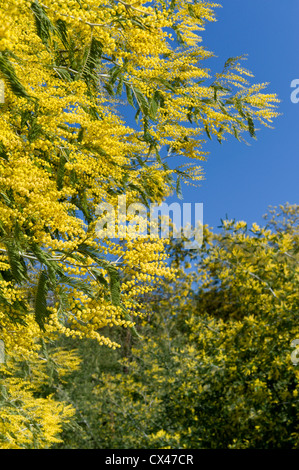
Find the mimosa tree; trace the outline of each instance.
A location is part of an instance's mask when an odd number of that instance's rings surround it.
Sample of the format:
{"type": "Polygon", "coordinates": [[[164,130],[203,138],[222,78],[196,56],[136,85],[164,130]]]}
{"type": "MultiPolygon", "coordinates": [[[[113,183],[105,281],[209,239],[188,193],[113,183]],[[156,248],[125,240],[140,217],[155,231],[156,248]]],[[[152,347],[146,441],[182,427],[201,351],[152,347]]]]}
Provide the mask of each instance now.
{"type": "MultiPolygon", "coordinates": [[[[115,239],[99,239],[96,227],[98,206],[102,201],[115,205],[119,194],[126,194],[127,202],[160,203],[175,189],[180,193],[180,184],[202,179],[202,167],[192,163],[206,160],[205,139],[214,137],[221,141],[231,135],[239,139],[247,132],[255,138],[256,123],[269,125],[275,116],[276,96],[264,93],[265,84],[250,84],[251,73],[241,66],[241,58],[228,58],[222,72],[212,78],[202,62],[213,55],[202,46],[199,33],[208,21],[215,21],[214,9],[216,4],[186,0],[153,2],[101,0],[48,0],[40,1],[0,0],[0,79],[5,83],[5,101],[0,106],[0,252],[1,256],[0,299],[1,339],[5,342],[8,372],[11,361],[39,354],[41,341],[63,334],[73,337],[87,337],[112,347],[118,346],[102,333],[103,327],[118,326],[131,327],[135,315],[142,315],[142,305],[136,300],[139,294],[149,292],[162,277],[173,278],[173,271],[167,267],[163,240],[150,237],[132,239],[128,234],[115,239]],[[123,104],[134,109],[136,124],[133,129],[119,113],[123,104]],[[181,157],[182,164],[175,168],[171,163],[172,156],[181,157]]],[[[3,433],[5,445],[18,445],[3,433]]]]}

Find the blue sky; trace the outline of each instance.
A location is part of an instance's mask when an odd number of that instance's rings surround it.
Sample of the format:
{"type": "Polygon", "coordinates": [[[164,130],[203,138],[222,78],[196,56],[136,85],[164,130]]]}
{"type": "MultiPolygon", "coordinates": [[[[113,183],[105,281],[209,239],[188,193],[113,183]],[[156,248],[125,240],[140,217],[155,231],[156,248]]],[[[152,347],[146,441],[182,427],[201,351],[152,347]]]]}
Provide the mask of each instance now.
{"type": "Polygon", "coordinates": [[[204,163],[205,179],[199,188],[183,187],[184,202],[202,202],[204,209],[204,222],[215,228],[219,226],[221,218],[234,218],[238,220],[246,220],[250,225],[252,222],[263,223],[262,215],[266,212],[269,205],[278,205],[286,202],[299,203],[298,177],[299,173],[298,155],[299,147],[299,104],[292,103],[290,97],[292,91],[291,84],[292,80],[299,79],[299,31],[298,27],[299,7],[299,0],[288,0],[284,3],[280,0],[222,0],[222,8],[217,8],[217,22],[208,24],[205,32],[202,33],[203,45],[209,50],[214,52],[217,57],[206,63],[214,72],[221,71],[224,63],[229,57],[247,54],[247,60],[243,65],[254,73],[253,82],[258,83],[270,82],[266,92],[277,93],[281,101],[278,111],[283,114],[274,120],[274,129],[261,128],[257,135],[257,140],[248,138],[249,146],[232,138],[220,145],[217,141],[208,143],[206,149],[210,151],[208,161],[204,163]]]}

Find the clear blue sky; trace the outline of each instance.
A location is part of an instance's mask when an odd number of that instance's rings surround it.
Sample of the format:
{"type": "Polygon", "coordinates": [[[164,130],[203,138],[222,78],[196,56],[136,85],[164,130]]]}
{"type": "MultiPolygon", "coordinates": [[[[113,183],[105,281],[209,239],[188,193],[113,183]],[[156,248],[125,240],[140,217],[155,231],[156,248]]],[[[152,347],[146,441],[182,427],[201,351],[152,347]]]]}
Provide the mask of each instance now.
{"type": "Polygon", "coordinates": [[[214,71],[221,71],[224,63],[229,57],[247,54],[248,58],[243,65],[254,73],[254,83],[270,82],[267,92],[276,93],[280,99],[279,112],[284,114],[274,121],[275,129],[262,128],[257,134],[257,140],[249,139],[250,147],[232,138],[221,145],[217,142],[208,142],[208,149],[211,153],[204,165],[205,179],[199,188],[183,187],[184,202],[202,202],[204,206],[204,222],[215,228],[219,225],[220,219],[225,217],[245,220],[250,224],[255,221],[262,224],[262,215],[266,212],[269,205],[278,205],[286,202],[299,203],[298,177],[299,173],[298,155],[299,151],[299,105],[291,102],[290,95],[293,90],[290,85],[293,79],[299,79],[299,0],[288,0],[284,2],[280,0],[221,0],[222,8],[217,8],[217,22],[208,24],[206,30],[202,34],[204,46],[215,53],[217,57],[206,63],[214,71]]]}

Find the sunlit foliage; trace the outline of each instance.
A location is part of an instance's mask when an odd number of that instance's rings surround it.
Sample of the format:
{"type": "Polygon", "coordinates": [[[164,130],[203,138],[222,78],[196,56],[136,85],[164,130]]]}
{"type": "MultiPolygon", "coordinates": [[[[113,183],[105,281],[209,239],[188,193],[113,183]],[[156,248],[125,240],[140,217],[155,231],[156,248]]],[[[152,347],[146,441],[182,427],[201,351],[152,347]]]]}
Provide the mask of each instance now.
{"type": "MultiPolygon", "coordinates": [[[[162,278],[174,279],[174,271],[167,266],[164,241],[150,237],[133,239],[125,234],[116,239],[100,238],[96,229],[98,204],[105,202],[115,207],[119,195],[126,195],[127,202],[160,203],[175,189],[180,196],[181,183],[201,180],[204,170],[194,160],[206,160],[205,139],[214,137],[221,141],[230,136],[241,139],[245,132],[255,138],[257,124],[270,125],[276,114],[277,96],[263,93],[266,84],[250,84],[252,76],[241,64],[243,58],[228,58],[222,72],[213,77],[202,62],[213,55],[201,45],[200,32],[208,21],[215,21],[215,3],[181,0],[162,1],[65,0],[0,0],[0,78],[5,84],[5,102],[0,104],[0,299],[1,339],[5,344],[7,364],[2,367],[6,385],[3,397],[7,400],[23,393],[16,409],[16,421],[1,414],[3,422],[12,421],[12,429],[1,430],[1,439],[6,447],[50,446],[59,427],[58,409],[50,430],[34,440],[30,433],[18,440],[24,422],[18,420],[19,409],[30,413],[34,392],[34,384],[24,386],[7,378],[18,368],[10,362],[42,360],[41,341],[48,345],[59,335],[96,340],[99,344],[115,348],[120,345],[102,332],[105,327],[132,327],[132,320],[142,316],[143,307],[139,300],[158,285],[162,278]],[[121,114],[122,106],[131,107],[137,126],[131,126],[121,114]],[[179,159],[179,167],[172,164],[172,158],[179,159]]],[[[48,402],[39,401],[47,413],[48,402]]]]}

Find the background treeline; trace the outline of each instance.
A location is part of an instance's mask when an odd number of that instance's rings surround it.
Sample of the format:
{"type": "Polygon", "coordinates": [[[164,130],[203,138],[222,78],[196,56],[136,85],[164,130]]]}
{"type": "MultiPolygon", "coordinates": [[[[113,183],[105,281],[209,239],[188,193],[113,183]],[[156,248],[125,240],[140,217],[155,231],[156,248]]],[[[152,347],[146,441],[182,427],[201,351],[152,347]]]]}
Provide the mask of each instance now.
{"type": "Polygon", "coordinates": [[[221,233],[215,234],[204,226],[204,243],[201,251],[184,250],[183,240],[172,244],[169,249],[172,266],[178,270],[176,279],[172,284],[166,283],[145,299],[148,309],[137,327],[142,339],[132,336],[130,329],[115,330],[112,339],[120,343],[121,348],[114,350],[98,346],[94,340],[59,339],[57,344],[67,350],[76,350],[82,365],[64,382],[52,373],[45,393],[54,392],[56,399],[67,401],[76,408],[76,414],[62,432],[63,443],[56,445],[60,448],[296,448],[299,442],[298,427],[298,368],[291,342],[299,337],[298,324],[298,206],[288,204],[269,212],[266,226],[261,228],[254,224],[250,229],[244,222],[224,221],[221,233]]]}

